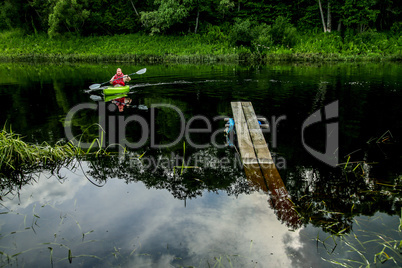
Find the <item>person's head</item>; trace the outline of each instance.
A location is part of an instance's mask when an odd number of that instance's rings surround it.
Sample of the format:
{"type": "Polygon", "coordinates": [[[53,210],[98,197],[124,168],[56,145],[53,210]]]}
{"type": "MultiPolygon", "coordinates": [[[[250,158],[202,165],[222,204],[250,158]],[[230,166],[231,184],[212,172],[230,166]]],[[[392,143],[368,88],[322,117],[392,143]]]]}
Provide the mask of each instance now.
{"type": "Polygon", "coordinates": [[[124,105],[123,104],[119,104],[117,105],[118,107],[119,112],[122,112],[124,109],[124,105]]]}
{"type": "Polygon", "coordinates": [[[116,73],[117,75],[121,75],[122,73],[122,72],[121,68],[117,68],[116,73]]]}

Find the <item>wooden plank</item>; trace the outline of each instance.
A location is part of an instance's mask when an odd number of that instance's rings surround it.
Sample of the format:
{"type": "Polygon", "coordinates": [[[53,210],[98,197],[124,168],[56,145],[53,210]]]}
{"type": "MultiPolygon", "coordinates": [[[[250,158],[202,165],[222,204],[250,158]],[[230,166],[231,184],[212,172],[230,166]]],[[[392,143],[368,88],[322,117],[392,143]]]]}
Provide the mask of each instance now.
{"type": "Polygon", "coordinates": [[[253,144],[250,136],[247,124],[245,119],[241,102],[231,102],[232,112],[233,110],[233,115],[235,123],[235,127],[240,151],[243,162],[243,164],[257,164],[258,166],[258,161],[253,148],[253,144]]]}
{"type": "Polygon", "coordinates": [[[269,187],[272,192],[282,192],[281,196],[286,196],[287,192],[279,173],[276,168],[264,137],[261,130],[256,116],[253,108],[251,102],[243,102],[242,105],[246,120],[247,124],[254,147],[259,164],[263,174],[268,183],[271,187],[269,187]]]}
{"type": "Polygon", "coordinates": [[[254,151],[255,149],[257,159],[260,164],[273,164],[273,160],[262,132],[256,116],[251,102],[243,102],[242,105],[245,117],[253,145],[254,151]]]}
{"type": "Polygon", "coordinates": [[[269,192],[268,186],[265,179],[263,174],[262,173],[259,165],[254,165],[256,164],[250,165],[247,164],[243,166],[244,168],[245,174],[248,180],[250,185],[255,191],[259,191],[261,190],[268,194],[269,192]]]}
{"type": "Polygon", "coordinates": [[[251,102],[231,102],[239,146],[243,161],[245,173],[252,186],[259,190],[260,189],[269,194],[272,207],[280,222],[285,222],[287,226],[296,229],[300,227],[301,222],[288,193],[279,173],[274,163],[256,116],[251,102]]]}

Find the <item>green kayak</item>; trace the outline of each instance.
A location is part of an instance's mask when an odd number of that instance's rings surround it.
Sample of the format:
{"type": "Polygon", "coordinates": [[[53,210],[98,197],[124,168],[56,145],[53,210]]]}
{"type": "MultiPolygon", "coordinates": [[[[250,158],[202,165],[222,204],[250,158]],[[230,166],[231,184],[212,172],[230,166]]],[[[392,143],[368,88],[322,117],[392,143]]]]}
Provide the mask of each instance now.
{"type": "Polygon", "coordinates": [[[111,101],[115,99],[126,97],[127,97],[127,94],[119,94],[115,95],[108,95],[104,97],[104,101],[107,102],[111,101]]]}
{"type": "Polygon", "coordinates": [[[106,95],[119,94],[124,93],[128,93],[130,90],[130,88],[127,84],[126,86],[114,87],[109,87],[105,89],[103,89],[103,93],[106,95]]]}

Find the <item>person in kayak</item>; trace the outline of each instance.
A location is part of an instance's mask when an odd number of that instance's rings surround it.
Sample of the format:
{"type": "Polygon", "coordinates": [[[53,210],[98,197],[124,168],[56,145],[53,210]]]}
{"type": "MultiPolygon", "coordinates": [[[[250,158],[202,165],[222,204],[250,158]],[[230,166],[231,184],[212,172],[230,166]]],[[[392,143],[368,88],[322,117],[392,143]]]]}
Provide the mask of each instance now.
{"type": "Polygon", "coordinates": [[[131,80],[131,78],[130,77],[123,74],[121,68],[117,68],[116,73],[111,79],[110,82],[114,87],[121,86],[125,86],[125,82],[127,82],[131,80]]]}

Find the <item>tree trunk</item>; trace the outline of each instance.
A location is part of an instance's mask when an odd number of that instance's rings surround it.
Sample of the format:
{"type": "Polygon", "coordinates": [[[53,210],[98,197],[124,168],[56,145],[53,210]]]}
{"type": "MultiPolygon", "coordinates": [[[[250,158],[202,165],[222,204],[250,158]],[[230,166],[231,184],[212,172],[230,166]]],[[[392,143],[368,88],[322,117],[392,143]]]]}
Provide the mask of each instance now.
{"type": "Polygon", "coordinates": [[[325,26],[325,21],[323,12],[321,2],[322,1],[318,0],[319,2],[320,13],[321,15],[322,21],[324,32],[327,32],[326,25],[325,26]]]}
{"type": "Polygon", "coordinates": [[[328,0],[328,4],[327,17],[327,32],[331,32],[332,25],[331,18],[330,3],[330,1],[328,0]]]}
{"type": "Polygon", "coordinates": [[[360,25],[360,33],[361,33],[365,32],[367,28],[368,28],[366,24],[362,23],[360,25]]]}
{"type": "Polygon", "coordinates": [[[195,29],[194,33],[196,34],[198,29],[199,21],[199,9],[197,9],[197,13],[196,22],[195,29]]]}
{"type": "Polygon", "coordinates": [[[130,1],[137,16],[140,16],[136,9],[132,0],[130,0],[130,1]]]}

